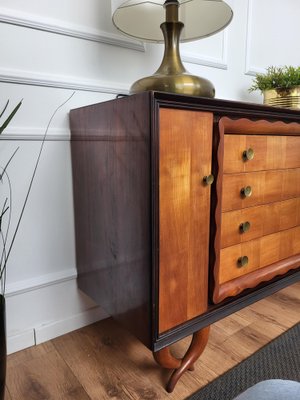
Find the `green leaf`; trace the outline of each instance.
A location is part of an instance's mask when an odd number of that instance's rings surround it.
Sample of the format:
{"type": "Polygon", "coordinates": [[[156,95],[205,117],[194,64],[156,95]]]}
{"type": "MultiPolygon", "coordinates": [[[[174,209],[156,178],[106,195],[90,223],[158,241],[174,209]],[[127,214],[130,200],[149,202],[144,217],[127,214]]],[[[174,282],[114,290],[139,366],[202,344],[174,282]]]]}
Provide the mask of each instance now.
{"type": "Polygon", "coordinates": [[[11,113],[5,121],[0,128],[0,135],[8,125],[13,118],[16,113],[20,107],[22,103],[22,100],[21,100],[11,113]]]}
{"type": "Polygon", "coordinates": [[[6,110],[9,103],[9,100],[7,100],[7,102],[5,106],[0,115],[0,119],[1,118],[6,110]]]}
{"type": "Polygon", "coordinates": [[[300,67],[287,66],[279,67],[273,66],[267,67],[266,74],[257,74],[254,79],[252,85],[249,90],[251,92],[256,90],[260,90],[262,92],[269,89],[283,88],[288,89],[300,85],[300,67]]]}

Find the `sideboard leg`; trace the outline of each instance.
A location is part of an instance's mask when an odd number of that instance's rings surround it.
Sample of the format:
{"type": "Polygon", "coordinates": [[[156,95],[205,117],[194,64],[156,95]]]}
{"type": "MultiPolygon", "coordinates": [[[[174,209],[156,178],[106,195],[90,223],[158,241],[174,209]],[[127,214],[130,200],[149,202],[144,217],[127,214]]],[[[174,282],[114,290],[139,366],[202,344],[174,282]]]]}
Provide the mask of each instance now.
{"type": "Polygon", "coordinates": [[[158,364],[165,368],[174,369],[174,370],[168,382],[166,389],[170,394],[173,391],[178,381],[185,371],[190,370],[194,370],[194,364],[200,356],[205,348],[209,337],[209,331],[210,327],[206,327],[201,330],[194,333],[191,343],[187,351],[182,359],[178,359],[172,355],[169,347],[166,347],[159,351],[153,353],[155,359],[158,364]]]}
{"type": "Polygon", "coordinates": [[[180,368],[182,360],[175,357],[172,354],[169,346],[166,347],[158,351],[153,353],[154,358],[157,363],[164,368],[171,369],[176,369],[180,368]]]}

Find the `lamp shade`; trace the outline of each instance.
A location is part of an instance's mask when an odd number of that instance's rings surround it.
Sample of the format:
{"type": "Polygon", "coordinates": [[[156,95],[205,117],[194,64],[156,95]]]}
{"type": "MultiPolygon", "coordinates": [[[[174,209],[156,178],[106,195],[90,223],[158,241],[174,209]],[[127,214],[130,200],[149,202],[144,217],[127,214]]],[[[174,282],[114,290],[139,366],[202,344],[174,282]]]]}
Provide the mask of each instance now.
{"type": "MultiPolygon", "coordinates": [[[[165,11],[164,6],[165,0],[111,0],[113,22],[117,29],[130,36],[141,39],[142,41],[159,42],[159,43],[164,41],[163,35],[160,26],[165,20],[165,11]]],[[[229,5],[221,0],[178,0],[179,6],[179,21],[184,22],[184,27],[182,31],[180,41],[185,42],[190,41],[209,36],[225,28],[231,21],[233,13],[229,5]]]]}

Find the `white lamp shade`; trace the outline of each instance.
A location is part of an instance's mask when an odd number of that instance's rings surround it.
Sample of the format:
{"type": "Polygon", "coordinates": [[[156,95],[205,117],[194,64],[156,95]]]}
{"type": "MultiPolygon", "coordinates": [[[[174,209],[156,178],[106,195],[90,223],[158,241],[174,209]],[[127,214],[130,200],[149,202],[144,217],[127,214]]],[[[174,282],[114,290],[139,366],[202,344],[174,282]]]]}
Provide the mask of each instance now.
{"type": "MultiPolygon", "coordinates": [[[[160,42],[164,41],[162,32],[160,26],[165,20],[165,11],[164,6],[165,0],[111,0],[113,23],[119,30],[128,35],[145,41],[160,42]]],[[[179,20],[185,24],[181,34],[181,42],[190,41],[209,36],[225,28],[230,22],[233,16],[232,8],[221,0],[177,0],[180,5],[179,10],[179,20]]]]}

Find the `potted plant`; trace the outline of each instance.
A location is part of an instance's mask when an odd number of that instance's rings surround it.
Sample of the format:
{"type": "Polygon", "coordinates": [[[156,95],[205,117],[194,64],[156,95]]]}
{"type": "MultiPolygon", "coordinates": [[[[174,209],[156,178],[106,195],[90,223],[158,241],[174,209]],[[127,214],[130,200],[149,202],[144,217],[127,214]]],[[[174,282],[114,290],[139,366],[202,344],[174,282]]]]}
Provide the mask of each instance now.
{"type": "Polygon", "coordinates": [[[300,67],[286,66],[281,67],[271,66],[267,68],[266,73],[262,74],[257,74],[254,79],[252,85],[249,90],[251,92],[256,90],[260,90],[264,97],[264,104],[281,107],[289,108],[300,109],[300,67]]]}

